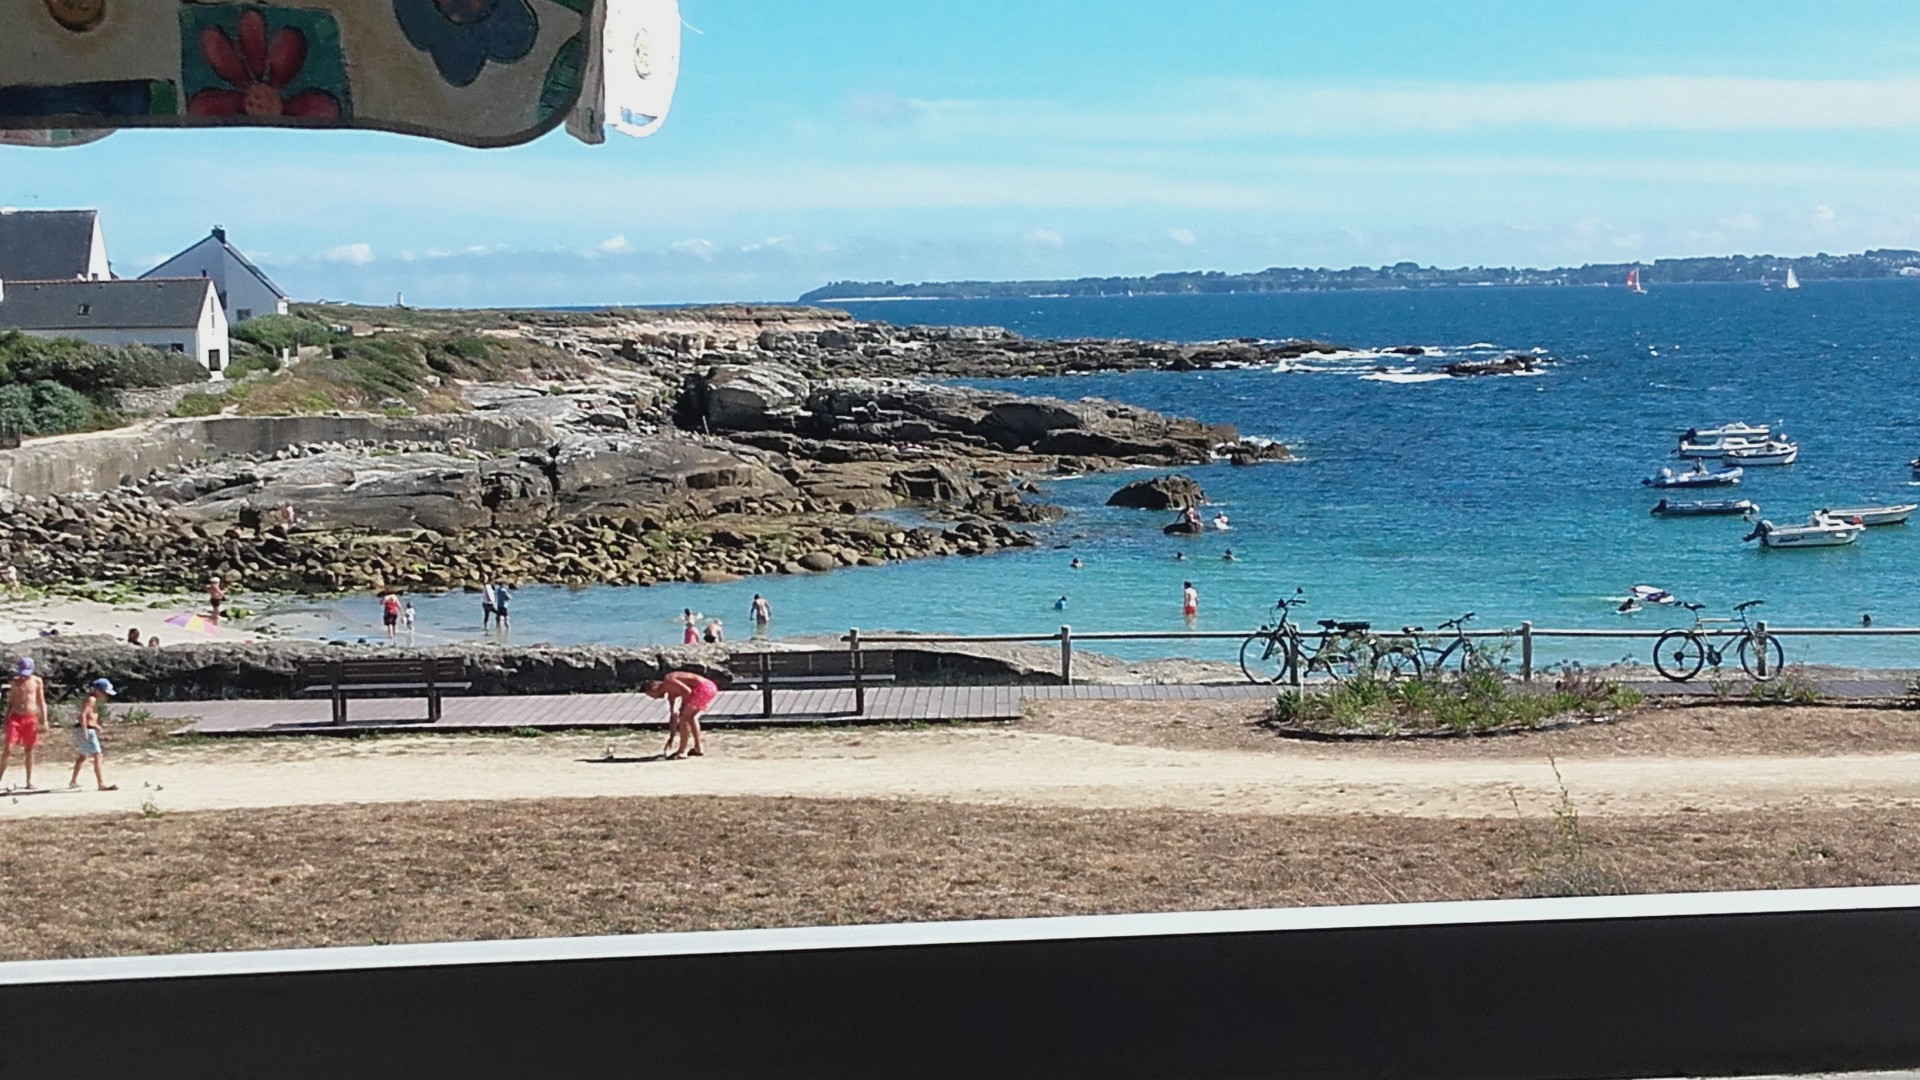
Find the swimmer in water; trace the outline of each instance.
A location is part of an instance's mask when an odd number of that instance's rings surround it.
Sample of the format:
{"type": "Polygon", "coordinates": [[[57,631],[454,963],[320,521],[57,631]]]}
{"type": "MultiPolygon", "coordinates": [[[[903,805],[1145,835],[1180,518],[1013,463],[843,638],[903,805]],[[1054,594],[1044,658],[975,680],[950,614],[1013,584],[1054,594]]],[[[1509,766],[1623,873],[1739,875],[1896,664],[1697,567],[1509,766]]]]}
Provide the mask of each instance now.
{"type": "Polygon", "coordinates": [[[1183,551],[1176,551],[1174,555],[1175,561],[1187,561],[1187,554],[1183,551]]]}
{"type": "Polygon", "coordinates": [[[1229,562],[1237,561],[1236,557],[1231,548],[1225,550],[1222,556],[1222,561],[1229,562]]]}
{"type": "Polygon", "coordinates": [[[1073,569],[1077,570],[1083,568],[1082,560],[1077,556],[1070,561],[1070,569],[1073,569]]]}
{"type": "Polygon", "coordinates": [[[1063,595],[1054,602],[1054,610],[1065,610],[1067,606],[1068,597],[1063,595]]]}
{"type": "Polygon", "coordinates": [[[1226,531],[1232,529],[1228,515],[1222,512],[1216,514],[1213,520],[1213,525],[1216,530],[1221,531],[1226,531]]]}
{"type": "Polygon", "coordinates": [[[1624,614],[1630,614],[1640,612],[1641,606],[1635,598],[1629,597],[1616,608],[1617,613],[1624,614]]]}

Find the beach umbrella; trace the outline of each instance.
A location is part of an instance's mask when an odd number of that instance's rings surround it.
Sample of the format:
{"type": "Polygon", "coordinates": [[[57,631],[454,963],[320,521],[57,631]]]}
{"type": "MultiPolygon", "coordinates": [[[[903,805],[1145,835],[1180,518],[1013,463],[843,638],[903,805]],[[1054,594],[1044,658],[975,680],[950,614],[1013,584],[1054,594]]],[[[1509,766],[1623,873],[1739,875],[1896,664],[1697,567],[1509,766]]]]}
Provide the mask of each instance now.
{"type": "Polygon", "coordinates": [[[164,623],[190,632],[211,636],[219,633],[218,625],[204,616],[194,613],[184,613],[165,618],[164,623]]]}

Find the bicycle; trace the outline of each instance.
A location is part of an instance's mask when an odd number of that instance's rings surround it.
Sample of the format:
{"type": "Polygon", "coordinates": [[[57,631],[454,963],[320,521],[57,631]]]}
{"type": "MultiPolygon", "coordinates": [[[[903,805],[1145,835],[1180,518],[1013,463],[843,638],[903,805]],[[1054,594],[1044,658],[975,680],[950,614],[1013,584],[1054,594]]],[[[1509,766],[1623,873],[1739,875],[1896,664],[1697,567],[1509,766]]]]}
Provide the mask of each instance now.
{"type": "Polygon", "coordinates": [[[1239,655],[1241,669],[1251,683],[1293,682],[1295,660],[1303,666],[1303,681],[1318,672],[1337,682],[1349,678],[1368,668],[1379,642],[1370,632],[1370,623],[1320,620],[1320,634],[1303,633],[1291,619],[1292,609],[1306,604],[1303,590],[1297,588],[1294,595],[1277,600],[1270,621],[1243,641],[1239,655]]]}
{"type": "Polygon", "coordinates": [[[1693,678],[1710,662],[1717,670],[1729,652],[1736,652],[1743,671],[1757,681],[1767,681],[1779,674],[1785,664],[1783,648],[1778,638],[1756,630],[1748,613],[1765,602],[1752,600],[1734,606],[1738,619],[1701,617],[1704,605],[1688,603],[1679,605],[1694,614],[1692,627],[1669,629],[1658,638],[1654,647],[1654,666],[1661,676],[1671,681],[1684,682],[1693,678]],[[1731,632],[1734,639],[1732,647],[1716,647],[1709,635],[1718,631],[1703,632],[1703,627],[1718,624],[1731,624],[1738,621],[1741,629],[1731,632]]]}
{"type": "Polygon", "coordinates": [[[1459,671],[1463,674],[1494,673],[1499,667],[1466,634],[1464,625],[1475,617],[1475,612],[1468,612],[1457,618],[1441,623],[1435,628],[1434,636],[1452,630],[1454,638],[1444,646],[1427,643],[1432,637],[1424,627],[1410,626],[1403,628],[1404,638],[1391,641],[1373,656],[1370,669],[1375,677],[1391,681],[1422,677],[1426,672],[1442,670],[1457,652],[1459,671]]]}

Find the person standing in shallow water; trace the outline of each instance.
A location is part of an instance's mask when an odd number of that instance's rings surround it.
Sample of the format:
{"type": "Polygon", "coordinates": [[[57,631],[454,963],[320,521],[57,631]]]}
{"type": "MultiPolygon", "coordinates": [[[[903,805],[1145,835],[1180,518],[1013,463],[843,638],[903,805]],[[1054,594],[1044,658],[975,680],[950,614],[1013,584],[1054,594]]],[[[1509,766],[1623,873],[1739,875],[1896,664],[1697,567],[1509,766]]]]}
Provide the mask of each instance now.
{"type": "Polygon", "coordinates": [[[683,610],[683,645],[697,645],[700,640],[700,633],[698,625],[698,618],[689,607],[683,610]]]}
{"type": "Polygon", "coordinates": [[[751,608],[752,619],[755,627],[754,636],[759,637],[766,637],[769,631],[771,615],[769,602],[760,594],[756,593],[753,597],[751,608]]]}
{"type": "Polygon", "coordinates": [[[1185,581],[1183,585],[1182,595],[1183,615],[1186,622],[1190,625],[1197,619],[1199,598],[1196,589],[1191,581],[1185,581]]]}

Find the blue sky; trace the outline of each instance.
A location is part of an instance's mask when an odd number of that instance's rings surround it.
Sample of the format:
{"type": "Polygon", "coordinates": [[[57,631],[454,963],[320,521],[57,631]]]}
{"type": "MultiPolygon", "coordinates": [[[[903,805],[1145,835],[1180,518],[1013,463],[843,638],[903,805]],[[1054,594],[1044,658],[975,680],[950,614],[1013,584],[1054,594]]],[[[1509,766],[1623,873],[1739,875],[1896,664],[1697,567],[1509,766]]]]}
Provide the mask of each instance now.
{"type": "Polygon", "coordinates": [[[425,304],[582,304],[788,298],[830,280],[1043,277],[1397,262],[1546,265],[1736,252],[1790,254],[1920,245],[1920,24],[1907,0],[1594,3],[1167,0],[682,0],[688,31],[676,111],[660,135],[585,148],[558,134],[517,150],[475,151],[392,135],[126,131],[91,147],[54,151],[0,147],[0,206],[102,208],[117,270],[136,274],[220,223],[297,297],[425,304]]]}

